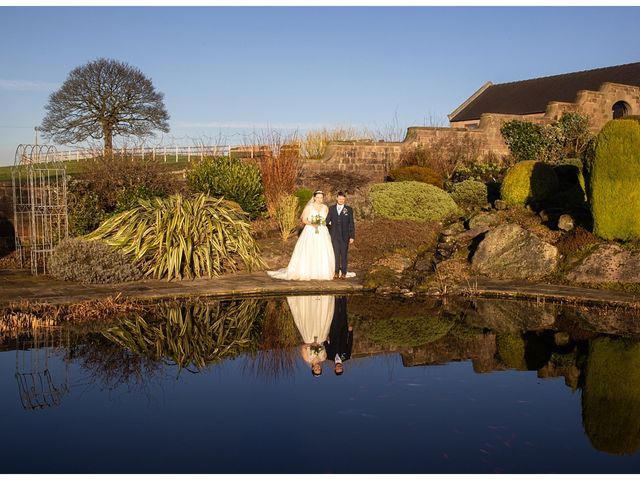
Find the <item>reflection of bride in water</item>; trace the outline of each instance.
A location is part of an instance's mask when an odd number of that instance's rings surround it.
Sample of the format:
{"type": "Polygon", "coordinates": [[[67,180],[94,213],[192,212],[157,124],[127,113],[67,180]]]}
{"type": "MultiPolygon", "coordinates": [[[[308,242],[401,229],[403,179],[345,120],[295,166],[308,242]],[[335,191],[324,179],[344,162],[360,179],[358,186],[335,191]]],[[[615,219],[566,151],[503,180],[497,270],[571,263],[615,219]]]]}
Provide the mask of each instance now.
{"type": "Polygon", "coordinates": [[[321,364],[326,358],[326,351],[323,344],[327,337],[331,324],[334,311],[334,297],[329,295],[321,296],[301,296],[287,297],[287,301],[293,316],[296,325],[302,337],[304,343],[301,348],[301,353],[304,360],[311,366],[312,374],[318,377],[322,372],[321,364]]]}

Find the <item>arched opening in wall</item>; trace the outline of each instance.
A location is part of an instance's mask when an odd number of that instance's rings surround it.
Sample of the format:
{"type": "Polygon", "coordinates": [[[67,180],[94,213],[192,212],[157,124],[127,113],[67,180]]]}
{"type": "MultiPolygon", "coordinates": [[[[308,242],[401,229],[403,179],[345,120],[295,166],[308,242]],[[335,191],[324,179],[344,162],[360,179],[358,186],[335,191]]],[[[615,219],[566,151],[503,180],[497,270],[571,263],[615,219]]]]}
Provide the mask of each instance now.
{"type": "Polygon", "coordinates": [[[626,116],[630,114],[630,106],[626,102],[622,101],[618,101],[613,105],[612,109],[612,113],[613,119],[621,118],[626,116]]]}

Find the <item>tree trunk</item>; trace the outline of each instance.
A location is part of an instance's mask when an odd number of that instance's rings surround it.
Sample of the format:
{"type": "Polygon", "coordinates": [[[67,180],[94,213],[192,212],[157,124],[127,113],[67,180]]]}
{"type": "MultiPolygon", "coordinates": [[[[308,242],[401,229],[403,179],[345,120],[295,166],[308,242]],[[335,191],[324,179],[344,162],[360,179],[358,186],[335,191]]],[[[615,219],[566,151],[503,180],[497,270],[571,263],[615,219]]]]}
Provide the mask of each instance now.
{"type": "Polygon", "coordinates": [[[104,145],[104,156],[107,158],[111,158],[113,153],[113,135],[111,127],[103,127],[104,145]]]}

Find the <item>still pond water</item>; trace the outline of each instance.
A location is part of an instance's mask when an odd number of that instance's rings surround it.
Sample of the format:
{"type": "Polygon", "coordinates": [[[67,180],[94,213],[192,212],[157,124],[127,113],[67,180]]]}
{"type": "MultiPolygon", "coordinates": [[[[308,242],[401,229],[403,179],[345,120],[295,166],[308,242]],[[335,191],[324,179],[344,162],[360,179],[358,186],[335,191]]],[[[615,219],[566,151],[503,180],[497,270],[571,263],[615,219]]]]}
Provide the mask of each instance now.
{"type": "Polygon", "coordinates": [[[640,472],[640,325],[631,313],[501,300],[420,301],[363,296],[304,296],[298,297],[164,304],[106,322],[43,328],[4,322],[0,334],[0,412],[5,433],[0,441],[0,473],[175,473],[298,473],[495,473],[571,473],[640,472]],[[343,375],[334,374],[335,353],[343,356],[343,375]],[[319,362],[322,372],[314,377],[311,366],[319,362]]]}

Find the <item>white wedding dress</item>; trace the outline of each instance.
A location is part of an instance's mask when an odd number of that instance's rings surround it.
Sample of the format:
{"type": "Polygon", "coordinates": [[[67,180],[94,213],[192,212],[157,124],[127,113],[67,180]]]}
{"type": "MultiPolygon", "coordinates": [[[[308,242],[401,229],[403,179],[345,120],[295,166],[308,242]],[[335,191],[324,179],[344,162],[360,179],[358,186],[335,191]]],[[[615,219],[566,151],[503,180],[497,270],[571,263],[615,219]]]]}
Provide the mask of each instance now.
{"type": "MultiPolygon", "coordinates": [[[[267,271],[268,275],[276,279],[291,280],[329,280],[333,279],[335,268],[335,258],[330,235],[328,229],[325,225],[305,225],[296,244],[289,263],[287,267],[274,271],[267,271]]],[[[319,209],[313,205],[308,205],[303,212],[303,217],[310,221],[312,217],[318,215],[326,219],[328,212],[327,205],[321,205],[319,209]]]]}
{"type": "Polygon", "coordinates": [[[304,343],[301,347],[301,354],[304,360],[309,364],[326,360],[326,352],[323,344],[328,336],[333,317],[335,301],[334,296],[329,295],[299,296],[287,297],[287,301],[295,323],[299,331],[304,343]]]}

